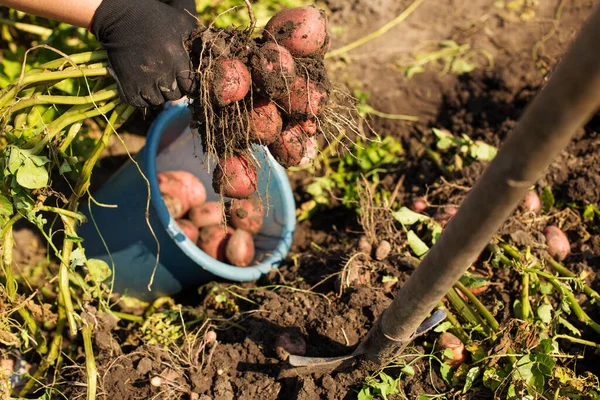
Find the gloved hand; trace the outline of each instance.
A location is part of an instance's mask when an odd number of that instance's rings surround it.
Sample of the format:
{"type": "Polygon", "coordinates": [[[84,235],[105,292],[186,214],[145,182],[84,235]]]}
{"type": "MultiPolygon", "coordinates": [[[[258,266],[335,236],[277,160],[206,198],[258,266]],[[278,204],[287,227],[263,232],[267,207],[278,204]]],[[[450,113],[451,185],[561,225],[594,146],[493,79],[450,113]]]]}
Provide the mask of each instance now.
{"type": "Polygon", "coordinates": [[[192,93],[194,89],[192,64],[183,43],[197,26],[195,4],[194,0],[103,0],[96,11],[89,30],[94,34],[107,51],[111,75],[117,82],[121,100],[136,107],[157,106],[169,100],[176,100],[187,94],[192,93]]]}

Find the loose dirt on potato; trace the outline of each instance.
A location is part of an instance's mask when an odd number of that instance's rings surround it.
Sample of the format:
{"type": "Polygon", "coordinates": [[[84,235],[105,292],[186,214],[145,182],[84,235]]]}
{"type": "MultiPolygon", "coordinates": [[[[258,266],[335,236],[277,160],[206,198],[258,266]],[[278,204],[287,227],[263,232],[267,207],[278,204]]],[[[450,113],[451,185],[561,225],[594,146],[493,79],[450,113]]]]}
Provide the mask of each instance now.
{"type": "MultiPolygon", "coordinates": [[[[276,338],[283,333],[306,343],[306,355],[327,357],[350,354],[392,300],[396,290],[409,278],[416,261],[407,253],[401,232],[380,224],[369,237],[375,247],[382,239],[392,242],[392,255],[381,261],[357,252],[358,238],[368,229],[351,210],[336,205],[297,226],[292,250],[285,265],[257,282],[234,286],[236,296],[226,289],[231,284],[215,283],[177,295],[175,302],[184,305],[185,310],[175,310],[186,318],[208,319],[204,330],[216,330],[217,341],[206,343],[203,337],[186,337],[177,351],[171,346],[142,344],[143,334],[123,320],[114,329],[108,322],[96,332],[95,338],[100,398],[113,400],[186,398],[203,400],[256,399],[355,399],[367,374],[358,370],[279,379],[286,354],[275,349],[276,338]],[[358,278],[348,287],[339,281],[351,269],[358,278]],[[151,384],[153,377],[161,377],[161,386],[151,384]],[[382,277],[395,277],[397,281],[382,282],[382,277]]],[[[515,125],[525,106],[545,84],[547,77],[590,12],[593,1],[576,0],[565,4],[559,21],[554,18],[559,1],[539,2],[530,16],[495,7],[491,1],[425,1],[406,21],[386,34],[348,54],[344,60],[326,62],[333,85],[346,85],[370,93],[369,105],[386,114],[405,114],[419,117],[418,123],[371,117],[369,123],[380,136],[393,136],[403,143],[406,152],[401,169],[385,177],[381,184],[392,191],[397,187],[397,198],[405,205],[416,197],[427,197],[430,214],[447,205],[458,206],[486,166],[478,160],[461,170],[445,174],[426,153],[426,149],[435,143],[432,126],[498,146],[515,125]],[[450,40],[487,52],[489,58],[478,53],[477,66],[470,74],[442,73],[443,65],[431,64],[410,79],[397,67],[415,61],[409,54],[428,41],[450,40]],[[555,26],[556,30],[544,43],[539,42],[555,26]]],[[[576,213],[554,212],[537,219],[518,209],[499,233],[513,245],[531,246],[533,252],[544,249],[543,226],[557,223],[571,239],[572,253],[563,263],[576,273],[586,272],[589,285],[599,290],[598,267],[600,263],[600,230],[588,230],[576,213]]],[[[600,120],[597,116],[582,130],[536,186],[539,195],[545,186],[554,187],[564,203],[597,204],[600,200],[600,120]]],[[[330,27],[339,27],[331,37],[332,50],[367,34],[405,9],[410,1],[328,0],[330,27]]],[[[430,333],[407,349],[405,361],[415,359],[413,376],[404,377],[399,385],[407,399],[450,389],[423,355],[429,352],[436,335],[430,333]]],[[[496,268],[489,290],[480,298],[502,324],[512,324],[509,304],[520,295],[517,274],[496,268]]],[[[573,343],[569,351],[586,356],[577,363],[578,372],[600,373],[594,354],[573,343]]],[[[311,179],[306,173],[289,173],[299,205],[308,198],[302,187],[311,179]]],[[[84,382],[84,359],[64,361],[74,368],[68,382],[84,382]]],[[[67,398],[80,398],[86,389],[72,384],[67,390],[67,398]]],[[[472,271],[487,274],[484,263],[491,256],[485,251],[472,271]]],[[[24,264],[37,250],[15,254],[24,264]]],[[[469,398],[494,398],[491,392],[474,392],[469,398]]],[[[583,304],[592,318],[600,318],[599,309],[583,304]]],[[[584,328],[583,337],[592,337],[584,328]]],[[[126,311],[139,314],[139,308],[126,311]]]]}

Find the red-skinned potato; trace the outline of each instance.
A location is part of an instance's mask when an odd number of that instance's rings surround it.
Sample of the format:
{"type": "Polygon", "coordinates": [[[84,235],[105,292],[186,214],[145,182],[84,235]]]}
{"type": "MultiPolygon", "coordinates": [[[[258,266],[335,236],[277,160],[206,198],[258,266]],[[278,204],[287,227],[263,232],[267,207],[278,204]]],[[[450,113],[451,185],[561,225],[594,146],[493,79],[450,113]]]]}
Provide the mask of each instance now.
{"type": "Polygon", "coordinates": [[[250,160],[244,155],[233,156],[221,158],[213,173],[213,188],[217,193],[221,193],[227,197],[240,199],[245,198],[251,195],[256,191],[258,179],[256,169],[250,160]]]}
{"type": "Polygon", "coordinates": [[[421,198],[415,198],[411,203],[409,208],[413,211],[417,213],[421,213],[427,209],[427,204],[425,200],[421,198]]]}
{"type": "Polygon", "coordinates": [[[257,98],[254,102],[252,111],[250,113],[250,123],[249,130],[250,139],[252,142],[267,146],[276,140],[281,132],[283,122],[281,116],[275,103],[265,98],[257,98]]]}
{"type": "Polygon", "coordinates": [[[302,7],[285,9],[277,13],[268,21],[263,34],[264,39],[270,41],[274,41],[282,45],[288,49],[293,56],[300,57],[308,56],[316,53],[322,53],[327,48],[328,42],[328,36],[326,28],[327,21],[324,13],[313,6],[306,6],[302,7]]]}
{"type": "Polygon", "coordinates": [[[535,191],[528,191],[525,196],[524,201],[524,207],[526,211],[537,213],[540,211],[542,206],[541,201],[539,197],[535,191]]]}
{"type": "Polygon", "coordinates": [[[191,208],[189,212],[189,218],[194,225],[198,228],[210,225],[216,225],[220,224],[225,220],[224,215],[224,205],[220,202],[207,202],[205,204],[191,208]]]}
{"type": "Polygon", "coordinates": [[[285,94],[286,95],[276,100],[287,115],[294,117],[312,117],[320,115],[326,106],[328,99],[328,95],[326,91],[316,85],[313,81],[309,81],[303,77],[297,75],[289,87],[289,91],[285,94]]]}
{"type": "Polygon", "coordinates": [[[304,155],[298,166],[302,166],[307,165],[313,163],[317,155],[318,151],[318,147],[317,142],[315,137],[307,137],[304,143],[305,151],[304,155]]]}
{"type": "Polygon", "coordinates": [[[262,228],[264,220],[264,211],[262,203],[257,196],[253,196],[248,199],[234,199],[231,203],[229,209],[229,216],[231,225],[237,229],[242,229],[254,234],[258,233],[262,228]]]}
{"type": "Polygon", "coordinates": [[[547,247],[548,245],[548,252],[551,256],[559,261],[564,260],[570,252],[570,244],[568,239],[566,235],[558,227],[554,226],[547,226],[543,232],[545,236],[547,247]]]}
{"type": "Polygon", "coordinates": [[[176,198],[180,200],[183,208],[184,215],[191,207],[205,203],[206,198],[206,189],[200,180],[194,175],[186,171],[162,171],[157,174],[159,189],[163,196],[168,195],[176,198]]]}
{"type": "Polygon", "coordinates": [[[236,229],[229,239],[225,248],[225,254],[226,258],[230,264],[240,267],[245,267],[250,265],[254,259],[255,251],[254,242],[252,236],[249,232],[241,229],[236,229]]]}
{"type": "Polygon", "coordinates": [[[231,236],[234,232],[232,228],[221,225],[210,225],[202,228],[199,232],[199,236],[197,244],[200,249],[210,256],[222,262],[226,262],[225,250],[228,242],[231,236]]]}
{"type": "Polygon", "coordinates": [[[437,212],[434,216],[434,220],[438,222],[442,227],[445,227],[448,222],[454,217],[458,211],[458,209],[452,206],[448,206],[450,207],[445,207],[437,212]]]}
{"type": "Polygon", "coordinates": [[[315,119],[311,118],[303,120],[297,122],[303,132],[307,135],[309,136],[313,136],[317,133],[318,129],[317,123],[316,123],[315,119]]]}
{"type": "Polygon", "coordinates": [[[179,218],[185,215],[185,210],[181,201],[179,198],[167,194],[163,195],[163,200],[170,214],[174,218],[179,218]]]}
{"type": "Polygon", "coordinates": [[[274,142],[268,147],[270,152],[278,163],[285,168],[296,166],[300,164],[305,154],[306,149],[305,147],[306,137],[296,123],[286,126],[282,132],[280,138],[274,142]]]}
{"type": "Polygon", "coordinates": [[[258,92],[265,93],[270,97],[274,98],[278,98],[285,94],[289,86],[292,82],[296,74],[294,58],[286,48],[274,42],[267,42],[258,49],[252,58],[252,77],[254,85],[258,92]]]}
{"type": "Polygon", "coordinates": [[[447,349],[451,349],[453,356],[451,360],[449,357],[443,356],[442,358],[453,368],[457,367],[464,362],[466,358],[465,351],[465,347],[458,337],[449,332],[443,332],[440,336],[436,344],[437,348],[443,353],[447,349]]]}
{"type": "Polygon", "coordinates": [[[180,219],[176,221],[178,225],[183,232],[185,236],[195,243],[198,241],[199,235],[199,231],[197,227],[190,221],[186,219],[180,219]]]}
{"type": "Polygon", "coordinates": [[[215,103],[221,107],[243,99],[249,91],[251,84],[251,76],[247,67],[239,59],[217,59],[213,68],[213,76],[211,84],[211,89],[215,103]]]}
{"type": "Polygon", "coordinates": [[[275,351],[278,357],[282,360],[286,360],[290,354],[295,355],[303,356],[306,352],[306,341],[300,336],[293,336],[286,332],[283,332],[276,338],[275,343],[275,351]]]}

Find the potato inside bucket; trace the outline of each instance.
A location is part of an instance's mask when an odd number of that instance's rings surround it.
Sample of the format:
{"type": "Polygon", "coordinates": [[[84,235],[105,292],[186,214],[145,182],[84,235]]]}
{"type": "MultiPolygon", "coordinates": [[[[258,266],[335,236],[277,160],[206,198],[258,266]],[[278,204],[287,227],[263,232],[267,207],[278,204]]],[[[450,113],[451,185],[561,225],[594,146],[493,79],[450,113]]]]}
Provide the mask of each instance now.
{"type": "MultiPolygon", "coordinates": [[[[285,232],[286,223],[286,211],[285,198],[281,182],[277,178],[275,169],[277,165],[272,159],[265,147],[255,146],[252,150],[258,164],[258,189],[256,194],[260,197],[265,210],[264,223],[262,230],[254,236],[254,240],[256,251],[253,265],[263,261],[273,254],[285,232]]],[[[212,174],[215,164],[215,160],[206,160],[202,147],[200,137],[187,126],[179,135],[170,134],[165,136],[161,141],[156,159],[156,172],[175,170],[186,171],[198,177],[205,187],[207,195],[206,201],[221,201],[220,197],[212,187],[212,174]]],[[[224,196],[223,200],[227,202],[231,199],[224,196]]]]}

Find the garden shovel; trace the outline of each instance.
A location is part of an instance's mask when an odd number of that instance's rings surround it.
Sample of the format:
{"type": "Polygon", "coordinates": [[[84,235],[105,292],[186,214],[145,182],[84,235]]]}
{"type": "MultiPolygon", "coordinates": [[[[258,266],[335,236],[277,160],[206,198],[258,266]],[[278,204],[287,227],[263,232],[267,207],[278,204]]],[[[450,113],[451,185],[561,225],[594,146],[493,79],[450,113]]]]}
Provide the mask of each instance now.
{"type": "Polygon", "coordinates": [[[292,368],[282,371],[282,375],[289,376],[317,372],[330,372],[357,360],[373,364],[373,368],[390,363],[416,337],[429,329],[445,317],[440,310],[423,323],[426,318],[491,240],[493,236],[522,200],[529,189],[541,176],[554,159],[568,144],[573,134],[587,122],[600,107],[600,53],[597,48],[600,41],[600,7],[592,16],[555,70],[548,83],[527,108],[515,128],[470,192],[435,244],[355,351],[349,356],[326,358],[289,356],[288,362],[292,368]]]}

